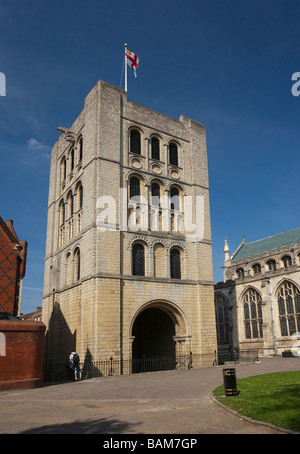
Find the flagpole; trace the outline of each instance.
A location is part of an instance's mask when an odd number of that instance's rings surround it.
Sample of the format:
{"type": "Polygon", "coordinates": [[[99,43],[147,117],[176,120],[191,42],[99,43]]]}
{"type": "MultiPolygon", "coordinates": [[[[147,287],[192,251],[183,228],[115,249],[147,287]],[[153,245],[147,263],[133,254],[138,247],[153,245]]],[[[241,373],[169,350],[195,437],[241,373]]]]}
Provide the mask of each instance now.
{"type": "Polygon", "coordinates": [[[127,59],[126,55],[127,51],[127,43],[124,44],[125,48],[125,52],[124,56],[125,62],[125,90],[127,93],[127,63],[126,59],[127,59]]]}

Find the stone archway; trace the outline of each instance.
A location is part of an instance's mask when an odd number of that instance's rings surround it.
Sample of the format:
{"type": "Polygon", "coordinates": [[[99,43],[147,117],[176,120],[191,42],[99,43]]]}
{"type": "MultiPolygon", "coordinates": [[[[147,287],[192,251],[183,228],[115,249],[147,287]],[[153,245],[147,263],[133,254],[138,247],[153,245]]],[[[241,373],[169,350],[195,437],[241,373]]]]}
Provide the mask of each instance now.
{"type": "Polygon", "coordinates": [[[147,304],[140,309],[135,316],[132,322],[131,329],[132,353],[132,371],[134,372],[175,369],[178,356],[186,351],[189,353],[190,343],[189,343],[191,336],[188,335],[185,319],[178,307],[170,303],[162,301],[160,302],[156,301],[147,304]]]}

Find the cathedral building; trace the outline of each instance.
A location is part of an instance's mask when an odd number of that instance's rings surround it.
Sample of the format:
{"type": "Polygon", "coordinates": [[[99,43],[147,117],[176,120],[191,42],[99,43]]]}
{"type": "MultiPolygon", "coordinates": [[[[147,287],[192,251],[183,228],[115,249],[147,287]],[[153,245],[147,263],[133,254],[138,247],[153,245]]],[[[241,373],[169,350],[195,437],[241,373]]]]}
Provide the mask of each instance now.
{"type": "Polygon", "coordinates": [[[268,356],[279,355],[286,350],[293,350],[299,343],[298,338],[300,334],[300,227],[286,232],[248,243],[246,242],[245,237],[231,257],[226,237],[224,250],[225,256],[224,281],[215,285],[215,301],[219,360],[228,359],[230,346],[238,349],[245,354],[252,351],[257,351],[259,356],[268,356]]]}
{"type": "Polygon", "coordinates": [[[64,362],[71,351],[76,350],[83,361],[88,359],[94,363],[112,358],[129,363],[132,359],[167,357],[178,363],[181,356],[193,354],[193,362],[198,358],[199,366],[212,365],[217,347],[214,302],[214,292],[207,156],[205,128],[199,123],[182,115],[177,120],[129,101],[126,92],[100,80],[86,97],[83,110],[70,128],[57,127],[62,133],[52,149],[51,160],[42,318],[46,328],[46,362],[64,362]]]}

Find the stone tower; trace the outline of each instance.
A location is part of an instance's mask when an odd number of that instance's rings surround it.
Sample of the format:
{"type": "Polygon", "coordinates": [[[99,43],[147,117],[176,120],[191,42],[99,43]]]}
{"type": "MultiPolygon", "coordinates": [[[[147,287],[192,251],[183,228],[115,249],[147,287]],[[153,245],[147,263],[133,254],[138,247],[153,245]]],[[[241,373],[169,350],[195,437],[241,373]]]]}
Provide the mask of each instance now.
{"type": "Polygon", "coordinates": [[[46,344],[46,360],[50,362],[64,362],[71,350],[79,351],[82,360],[87,359],[95,362],[112,358],[125,361],[142,357],[172,357],[176,359],[191,352],[204,365],[213,364],[216,339],[207,157],[205,128],[199,123],[184,116],[176,120],[129,101],[126,92],[100,80],[86,97],[83,110],[70,129],[57,128],[63,132],[52,149],[50,177],[43,305],[43,322],[47,325],[46,344]]]}

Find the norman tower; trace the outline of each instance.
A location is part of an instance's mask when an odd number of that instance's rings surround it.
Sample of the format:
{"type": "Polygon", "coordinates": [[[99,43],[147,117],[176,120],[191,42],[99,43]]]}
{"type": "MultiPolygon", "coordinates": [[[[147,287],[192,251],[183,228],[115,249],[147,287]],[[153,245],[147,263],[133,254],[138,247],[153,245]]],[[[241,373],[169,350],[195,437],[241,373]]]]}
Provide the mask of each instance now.
{"type": "Polygon", "coordinates": [[[143,357],[175,357],[190,353],[201,358],[201,365],[212,364],[216,343],[208,177],[205,128],[199,123],[184,116],[176,120],[129,101],[126,92],[100,80],[86,97],[84,108],[70,129],[60,128],[63,132],[52,149],[48,209],[48,217],[43,306],[43,322],[47,325],[46,361],[64,361],[72,349],[78,351],[83,359],[98,361],[112,357],[124,360],[143,357]]]}

